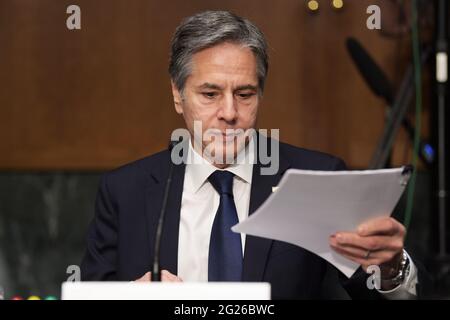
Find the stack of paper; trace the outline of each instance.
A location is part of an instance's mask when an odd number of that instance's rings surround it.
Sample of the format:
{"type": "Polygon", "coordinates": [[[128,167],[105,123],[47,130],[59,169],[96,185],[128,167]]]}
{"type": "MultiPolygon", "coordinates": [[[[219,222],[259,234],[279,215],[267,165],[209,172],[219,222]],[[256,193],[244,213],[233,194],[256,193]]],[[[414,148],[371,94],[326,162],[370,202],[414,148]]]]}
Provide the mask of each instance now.
{"type": "Polygon", "coordinates": [[[355,272],[359,265],[334,252],[329,245],[329,237],[339,231],[354,231],[358,225],[369,219],[382,216],[389,216],[393,210],[405,188],[410,174],[404,174],[404,168],[360,171],[312,171],[291,169],[287,171],[281,180],[277,189],[258,210],[244,221],[234,226],[232,230],[236,232],[288,242],[304,248],[320,256],[328,261],[349,277],[355,272]]]}

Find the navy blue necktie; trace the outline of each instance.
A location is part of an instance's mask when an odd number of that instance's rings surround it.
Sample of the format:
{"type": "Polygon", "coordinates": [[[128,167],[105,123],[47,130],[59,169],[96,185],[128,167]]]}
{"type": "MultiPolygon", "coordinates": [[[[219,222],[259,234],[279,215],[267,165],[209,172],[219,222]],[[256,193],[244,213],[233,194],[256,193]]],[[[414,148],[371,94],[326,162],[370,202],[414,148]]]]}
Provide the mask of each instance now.
{"type": "Polygon", "coordinates": [[[211,233],[209,250],[208,277],[208,281],[241,281],[243,260],[241,240],[241,234],[231,231],[231,227],[239,222],[236,208],[233,196],[233,181],[234,173],[217,170],[210,175],[208,179],[220,196],[220,202],[219,207],[216,213],[211,233]]]}

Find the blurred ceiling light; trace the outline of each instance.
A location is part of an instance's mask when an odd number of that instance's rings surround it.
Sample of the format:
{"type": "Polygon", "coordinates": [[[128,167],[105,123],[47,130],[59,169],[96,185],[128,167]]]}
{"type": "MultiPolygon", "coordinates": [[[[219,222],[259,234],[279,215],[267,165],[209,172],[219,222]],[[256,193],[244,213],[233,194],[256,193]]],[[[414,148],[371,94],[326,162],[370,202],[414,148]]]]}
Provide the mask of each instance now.
{"type": "Polygon", "coordinates": [[[338,9],[342,9],[344,5],[344,4],[343,0],[333,0],[332,3],[333,8],[338,9]]]}
{"type": "Polygon", "coordinates": [[[319,9],[319,5],[318,1],[314,0],[310,0],[312,1],[308,1],[307,5],[309,10],[313,11],[317,11],[319,9]]]}

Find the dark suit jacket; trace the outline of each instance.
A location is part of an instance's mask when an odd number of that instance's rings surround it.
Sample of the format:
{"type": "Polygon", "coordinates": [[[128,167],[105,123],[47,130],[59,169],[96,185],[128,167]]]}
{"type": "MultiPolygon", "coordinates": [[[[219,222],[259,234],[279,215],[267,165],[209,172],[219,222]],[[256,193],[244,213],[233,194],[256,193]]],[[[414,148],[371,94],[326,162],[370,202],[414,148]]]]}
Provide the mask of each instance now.
{"type": "MultiPolygon", "coordinates": [[[[96,202],[96,213],[88,232],[86,253],[81,266],[82,280],[110,280],[127,281],[134,280],[151,270],[154,247],[154,236],[161,207],[164,189],[169,170],[170,154],[167,150],[124,166],[106,174],[102,178],[96,202]]],[[[306,298],[319,298],[323,280],[327,269],[327,261],[299,247],[283,242],[251,236],[247,236],[243,269],[243,281],[262,281],[271,283],[273,298],[301,299],[306,298]]],[[[260,162],[254,165],[249,214],[253,213],[272,192],[272,187],[278,184],[284,172],[289,168],[316,170],[340,170],[345,168],[345,164],[339,159],[326,154],[307,150],[280,143],[280,158],[278,174],[270,176],[260,174],[260,162]]],[[[185,165],[175,165],[162,239],[160,267],[177,275],[177,258],[180,210],[185,169],[185,165]]],[[[342,283],[353,298],[362,298],[379,297],[377,292],[366,290],[366,273],[359,271],[351,279],[342,283]]]]}

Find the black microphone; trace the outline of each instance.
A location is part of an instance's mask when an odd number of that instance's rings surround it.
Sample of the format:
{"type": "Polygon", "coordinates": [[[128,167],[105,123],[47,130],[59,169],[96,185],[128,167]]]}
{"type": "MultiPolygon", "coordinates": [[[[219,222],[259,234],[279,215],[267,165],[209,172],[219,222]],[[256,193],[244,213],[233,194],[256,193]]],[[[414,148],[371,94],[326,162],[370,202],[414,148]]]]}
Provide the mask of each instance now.
{"type": "MultiPolygon", "coordinates": [[[[162,233],[164,225],[164,222],[170,189],[171,184],[173,175],[174,163],[170,159],[169,172],[167,179],[164,193],[163,200],[155,236],[155,240],[153,265],[151,277],[151,281],[159,282],[161,281],[160,258],[160,252],[162,233]]],[[[170,157],[173,149],[181,140],[177,141],[170,140],[168,148],[170,157]]]]}
{"type": "MultiPolygon", "coordinates": [[[[369,54],[356,39],[349,37],[346,41],[346,47],[359,72],[373,92],[378,96],[384,98],[390,108],[394,102],[394,95],[392,86],[384,72],[382,70],[369,54]]],[[[434,149],[430,144],[420,140],[420,157],[425,163],[430,164],[434,161],[435,155],[434,149]]],[[[402,124],[406,131],[411,141],[414,141],[415,129],[407,117],[402,119],[402,124]]]]}
{"type": "Polygon", "coordinates": [[[349,52],[361,75],[374,93],[378,96],[383,98],[391,105],[393,102],[394,98],[392,86],[385,74],[377,64],[370,56],[367,52],[356,39],[349,37],[351,38],[347,38],[346,45],[349,52]]]}

